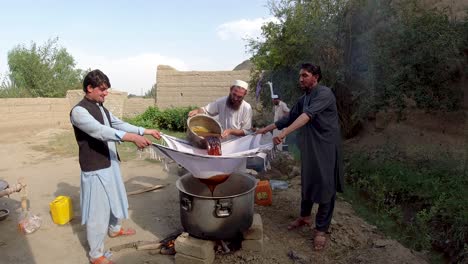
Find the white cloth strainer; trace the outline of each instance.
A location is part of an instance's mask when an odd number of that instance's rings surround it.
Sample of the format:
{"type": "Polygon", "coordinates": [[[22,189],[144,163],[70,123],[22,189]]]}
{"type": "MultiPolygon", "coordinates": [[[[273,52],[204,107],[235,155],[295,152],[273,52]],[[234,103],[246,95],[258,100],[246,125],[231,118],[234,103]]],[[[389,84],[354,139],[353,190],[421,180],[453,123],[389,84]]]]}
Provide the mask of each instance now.
{"type": "Polygon", "coordinates": [[[153,143],[153,146],[158,153],[163,156],[171,159],[189,171],[194,177],[201,178],[208,178],[222,174],[230,174],[236,171],[245,170],[246,162],[247,158],[252,157],[259,157],[265,160],[267,155],[264,154],[271,151],[273,147],[271,136],[265,135],[249,135],[221,143],[222,156],[215,156],[207,155],[207,150],[198,148],[193,146],[187,141],[166,135],[161,135],[167,146],[159,144],[153,143]]]}

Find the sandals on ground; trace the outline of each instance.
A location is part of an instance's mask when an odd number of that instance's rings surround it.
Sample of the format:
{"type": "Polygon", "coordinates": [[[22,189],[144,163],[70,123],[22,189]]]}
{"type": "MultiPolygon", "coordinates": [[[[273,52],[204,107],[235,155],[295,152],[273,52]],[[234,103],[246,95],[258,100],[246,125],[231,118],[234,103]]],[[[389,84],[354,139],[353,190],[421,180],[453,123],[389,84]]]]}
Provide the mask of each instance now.
{"type": "Polygon", "coordinates": [[[321,251],[326,247],[327,241],[326,233],[320,231],[314,230],[313,240],[313,244],[314,250],[319,251],[321,251]]]}
{"type": "Polygon", "coordinates": [[[309,218],[301,217],[292,222],[288,225],[288,230],[292,230],[302,226],[306,225],[310,226],[311,224],[310,220],[309,218]]]}
{"type": "Polygon", "coordinates": [[[131,228],[126,228],[128,229],[121,228],[118,232],[114,233],[110,233],[109,231],[109,237],[113,238],[121,236],[130,236],[136,234],[136,230],[135,230],[131,228]]]}
{"type": "Polygon", "coordinates": [[[114,262],[113,262],[107,258],[103,256],[100,257],[95,259],[90,259],[90,263],[93,264],[114,264],[114,262]]]}

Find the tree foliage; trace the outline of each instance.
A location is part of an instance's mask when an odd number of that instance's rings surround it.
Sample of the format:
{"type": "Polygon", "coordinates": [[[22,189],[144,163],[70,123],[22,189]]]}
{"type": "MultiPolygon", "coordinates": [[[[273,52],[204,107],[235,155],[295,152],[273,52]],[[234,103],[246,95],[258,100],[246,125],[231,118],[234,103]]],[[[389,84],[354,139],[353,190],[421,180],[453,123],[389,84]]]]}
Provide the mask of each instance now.
{"type": "Polygon", "coordinates": [[[65,48],[58,46],[58,37],[47,41],[44,45],[40,46],[32,42],[29,48],[23,45],[19,45],[8,52],[9,78],[15,84],[15,88],[27,93],[27,96],[36,97],[61,97],[65,96],[67,90],[74,89],[79,89],[82,78],[83,71],[74,68],[76,64],[73,57],[69,54],[65,48]]]}
{"type": "MultiPolygon", "coordinates": [[[[254,81],[259,80],[263,70],[264,81],[272,81],[275,89],[288,104],[292,104],[301,93],[297,86],[299,65],[305,62],[311,62],[321,67],[323,76],[322,83],[332,89],[336,94],[342,129],[346,137],[353,136],[361,121],[370,114],[385,108],[396,108],[401,112],[407,107],[408,99],[412,99],[419,108],[429,110],[457,110],[461,107],[462,89],[456,84],[462,76],[464,56],[462,50],[468,46],[468,22],[451,20],[443,10],[426,9],[420,0],[403,1],[373,0],[280,0],[270,2],[270,9],[277,21],[266,24],[262,29],[263,40],[250,40],[249,45],[255,70],[253,76],[254,81]]],[[[266,92],[261,95],[262,102],[268,105],[271,96],[266,92]]]]}

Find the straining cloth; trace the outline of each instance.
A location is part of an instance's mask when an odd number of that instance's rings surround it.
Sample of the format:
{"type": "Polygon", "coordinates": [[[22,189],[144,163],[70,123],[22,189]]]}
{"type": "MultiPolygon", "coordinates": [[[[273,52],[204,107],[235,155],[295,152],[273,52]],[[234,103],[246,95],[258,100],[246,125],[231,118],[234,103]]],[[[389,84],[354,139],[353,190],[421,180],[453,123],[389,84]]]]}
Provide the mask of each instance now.
{"type": "Polygon", "coordinates": [[[267,153],[271,152],[273,146],[270,135],[249,135],[237,138],[221,143],[222,156],[213,156],[207,155],[207,150],[198,148],[193,146],[187,141],[166,135],[161,135],[167,147],[160,144],[153,143],[153,146],[160,156],[169,158],[185,168],[195,177],[200,178],[209,178],[213,176],[224,174],[230,174],[235,171],[245,170],[246,162],[247,158],[252,157],[259,157],[266,161],[267,153]]]}

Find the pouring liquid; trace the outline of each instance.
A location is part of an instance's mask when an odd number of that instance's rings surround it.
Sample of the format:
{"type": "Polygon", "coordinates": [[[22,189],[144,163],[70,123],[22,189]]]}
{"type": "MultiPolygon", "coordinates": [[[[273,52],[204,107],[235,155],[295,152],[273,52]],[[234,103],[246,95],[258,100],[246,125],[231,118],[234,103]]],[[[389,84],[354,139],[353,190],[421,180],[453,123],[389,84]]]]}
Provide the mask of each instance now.
{"type": "MultiPolygon", "coordinates": [[[[208,155],[219,156],[221,156],[221,141],[219,136],[208,136],[204,139],[206,139],[208,145],[207,148],[208,155]]],[[[221,174],[223,175],[218,175],[211,177],[207,179],[198,179],[207,186],[211,192],[211,196],[213,197],[214,189],[215,191],[216,186],[226,181],[230,175],[228,174],[221,174]]]]}
{"type": "Polygon", "coordinates": [[[218,175],[205,179],[198,179],[207,186],[211,193],[212,198],[213,196],[214,191],[217,186],[217,185],[221,184],[227,180],[228,179],[230,175],[229,174],[226,174],[222,175],[218,175]]]}

